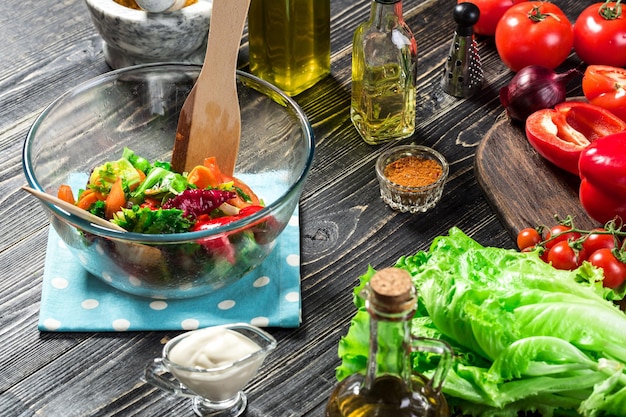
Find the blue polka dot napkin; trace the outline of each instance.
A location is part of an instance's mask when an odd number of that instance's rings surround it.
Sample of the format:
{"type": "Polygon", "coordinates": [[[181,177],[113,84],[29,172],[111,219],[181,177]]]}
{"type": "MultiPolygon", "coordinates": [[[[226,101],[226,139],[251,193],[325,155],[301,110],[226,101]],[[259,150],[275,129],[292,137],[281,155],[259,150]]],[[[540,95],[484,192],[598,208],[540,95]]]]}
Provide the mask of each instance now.
{"type": "Polygon", "coordinates": [[[275,248],[262,264],[239,281],[220,290],[219,294],[179,300],[158,300],[130,295],[112,288],[87,272],[69,251],[54,229],[50,227],[44,272],[39,322],[39,329],[43,331],[75,332],[90,331],[104,331],[188,330],[233,322],[245,322],[262,327],[299,327],[301,317],[299,258],[299,234],[298,219],[295,215],[280,236],[275,248]]]}
{"type": "Polygon", "coordinates": [[[57,234],[54,228],[50,226],[44,272],[38,328],[42,331],[72,332],[97,331],[105,332],[134,331],[187,330],[235,322],[245,322],[262,327],[299,327],[301,319],[299,219],[297,210],[278,239],[274,249],[261,265],[240,280],[220,290],[219,294],[213,294],[186,299],[158,300],[126,294],[109,286],[85,270],[57,234]]]}

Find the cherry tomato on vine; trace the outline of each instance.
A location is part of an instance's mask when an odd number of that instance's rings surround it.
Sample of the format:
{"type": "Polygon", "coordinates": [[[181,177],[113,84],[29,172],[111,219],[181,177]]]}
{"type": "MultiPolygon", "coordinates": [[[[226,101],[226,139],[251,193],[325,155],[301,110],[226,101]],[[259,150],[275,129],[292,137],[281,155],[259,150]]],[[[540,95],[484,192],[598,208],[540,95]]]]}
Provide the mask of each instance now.
{"type": "Polygon", "coordinates": [[[588,261],[595,266],[603,269],[604,277],[603,286],[614,289],[620,287],[626,279],[626,265],[618,260],[610,249],[606,248],[603,248],[596,251],[588,257],[588,261]]]}
{"type": "Polygon", "coordinates": [[[572,270],[577,268],[582,262],[584,255],[572,248],[567,240],[563,240],[556,243],[549,251],[547,257],[548,263],[551,263],[554,268],[562,270],[572,270]]]}
{"type": "Polygon", "coordinates": [[[476,5],[480,11],[479,21],[473,27],[475,33],[479,35],[492,36],[495,34],[496,27],[498,22],[504,13],[514,4],[525,0],[458,0],[457,3],[460,3],[470,1],[476,5]]]}
{"type": "Polygon", "coordinates": [[[541,242],[542,238],[537,230],[533,228],[526,228],[521,230],[518,234],[516,239],[519,250],[522,251],[528,248],[534,248],[537,244],[541,242]]]}
{"type": "Polygon", "coordinates": [[[626,66],[626,6],[615,2],[603,2],[590,5],[578,16],[573,27],[574,33],[574,49],[577,55],[587,64],[596,64],[620,67],[626,66]]]}
{"type": "Polygon", "coordinates": [[[547,2],[530,1],[516,4],[510,7],[503,15],[496,27],[495,38],[496,48],[501,59],[511,70],[516,72],[529,65],[540,65],[552,69],[563,63],[572,50],[574,39],[572,24],[560,8],[553,3],[547,2]]]}
{"type": "Polygon", "coordinates": [[[567,242],[568,241],[575,240],[581,237],[580,233],[576,232],[563,233],[571,229],[571,227],[560,224],[552,227],[550,229],[546,236],[546,240],[550,240],[545,244],[546,249],[550,249],[560,242],[563,241],[567,242]],[[552,237],[558,235],[559,236],[552,239],[552,237]],[[559,235],[560,233],[564,234],[559,235]]]}
{"type": "MultiPolygon", "coordinates": [[[[616,247],[616,240],[614,236],[610,234],[591,233],[586,236],[584,242],[583,240],[582,246],[587,253],[591,254],[598,250],[603,248],[612,249],[616,247]]],[[[604,229],[594,229],[601,232],[605,230],[604,229]]]]}

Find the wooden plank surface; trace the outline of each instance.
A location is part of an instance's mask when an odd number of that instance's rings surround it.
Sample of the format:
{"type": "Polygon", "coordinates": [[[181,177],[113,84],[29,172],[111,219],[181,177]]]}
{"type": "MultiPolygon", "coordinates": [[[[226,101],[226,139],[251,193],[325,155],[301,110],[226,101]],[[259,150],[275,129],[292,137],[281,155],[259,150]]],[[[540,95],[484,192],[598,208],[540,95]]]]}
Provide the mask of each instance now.
{"type": "MultiPolygon", "coordinates": [[[[268,329],[278,341],[278,347],[246,390],[249,398],[248,417],[322,416],[327,397],[335,383],[334,368],[338,365],[337,342],[346,333],[354,311],[351,292],[369,264],[376,268],[393,264],[400,257],[428,247],[434,238],[456,225],[485,246],[513,247],[513,241],[489,203],[474,174],[474,158],[479,145],[502,111],[496,92],[513,77],[499,59],[492,39],[478,40],[485,78],[481,92],[463,101],[445,95],[438,86],[455,28],[451,15],[456,0],[405,0],[404,14],[418,41],[417,127],[414,135],[400,142],[371,147],[361,139],[349,120],[352,36],[357,25],[369,16],[368,0],[331,0],[331,75],[295,98],[311,121],[316,139],[316,157],[300,201],[303,324],[299,329],[268,329]],[[421,143],[439,150],[450,162],[450,175],[439,205],[426,213],[413,215],[391,211],[380,199],[373,164],[384,148],[407,143],[421,143]]],[[[122,416],[190,416],[190,400],[171,396],[140,381],[143,365],[159,355],[163,342],[177,332],[85,333],[49,333],[37,331],[37,324],[48,224],[40,205],[18,188],[25,183],[21,165],[21,146],[34,119],[52,100],[78,84],[110,70],[104,61],[101,40],[89,17],[84,0],[4,0],[0,2],[0,218],[0,354],[0,415],[25,417],[122,416]]],[[[582,0],[563,0],[564,9],[572,20],[588,3],[582,0]]],[[[247,39],[244,34],[240,51],[240,68],[247,71],[247,39]]],[[[573,58],[563,65],[571,67],[579,63],[573,58]]]]}
{"type": "Polygon", "coordinates": [[[556,224],[555,217],[564,218],[569,215],[573,216],[576,226],[586,229],[596,227],[599,223],[589,217],[581,205],[578,198],[579,178],[553,165],[538,154],[527,141],[522,124],[513,123],[503,113],[485,136],[478,147],[475,159],[476,178],[483,189],[488,200],[504,225],[513,237],[523,228],[541,225],[550,226],[556,224]]]}

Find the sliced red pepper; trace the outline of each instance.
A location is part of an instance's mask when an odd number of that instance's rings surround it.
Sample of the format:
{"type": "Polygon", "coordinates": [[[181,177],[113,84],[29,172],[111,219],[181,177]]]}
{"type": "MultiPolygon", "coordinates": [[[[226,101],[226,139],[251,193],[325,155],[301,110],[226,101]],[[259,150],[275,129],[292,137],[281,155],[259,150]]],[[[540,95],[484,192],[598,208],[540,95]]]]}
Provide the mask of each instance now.
{"type": "Polygon", "coordinates": [[[626,132],[621,132],[597,140],[581,153],[579,164],[581,183],[579,191],[579,198],[584,209],[592,218],[604,224],[617,216],[626,221],[626,132]]]}
{"type": "Polygon", "coordinates": [[[237,216],[239,218],[245,217],[253,214],[259,211],[264,207],[262,206],[255,205],[252,205],[241,208],[237,216]]]}
{"type": "Polygon", "coordinates": [[[581,152],[593,142],[602,137],[626,130],[626,122],[605,109],[588,103],[572,101],[558,104],[554,109],[546,109],[535,112],[526,120],[525,128],[528,141],[538,153],[558,167],[577,175],[578,171],[578,162],[581,152]]]}
{"type": "Polygon", "coordinates": [[[147,207],[151,209],[152,210],[158,210],[161,206],[161,202],[155,199],[147,197],[144,201],[140,206],[141,208],[147,207]]]}
{"type": "MultiPolygon", "coordinates": [[[[214,236],[203,238],[198,240],[198,243],[204,247],[209,252],[217,254],[223,257],[233,265],[235,262],[235,250],[226,233],[221,233],[214,236]]],[[[193,232],[198,231],[209,230],[233,222],[238,216],[225,216],[196,222],[191,230],[193,232]]]]}
{"type": "MultiPolygon", "coordinates": [[[[217,235],[198,240],[198,243],[204,247],[207,251],[219,254],[225,258],[231,263],[235,264],[235,250],[226,233],[222,233],[217,235]]],[[[262,209],[262,206],[248,206],[241,209],[237,215],[212,218],[199,218],[190,231],[194,231],[210,230],[223,225],[231,223],[242,218],[250,215],[262,209]]]]}

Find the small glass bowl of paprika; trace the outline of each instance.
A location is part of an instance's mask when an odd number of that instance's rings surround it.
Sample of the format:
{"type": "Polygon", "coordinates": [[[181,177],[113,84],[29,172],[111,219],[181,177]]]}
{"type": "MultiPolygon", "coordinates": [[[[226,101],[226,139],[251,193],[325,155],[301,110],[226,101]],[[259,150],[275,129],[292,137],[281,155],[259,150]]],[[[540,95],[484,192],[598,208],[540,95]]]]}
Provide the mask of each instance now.
{"type": "Polygon", "coordinates": [[[413,213],[424,212],[433,207],[440,200],[449,171],[449,164],[441,154],[431,148],[419,145],[404,145],[392,148],[382,153],[378,158],[376,164],[376,172],[380,187],[381,199],[394,210],[413,213]]]}

